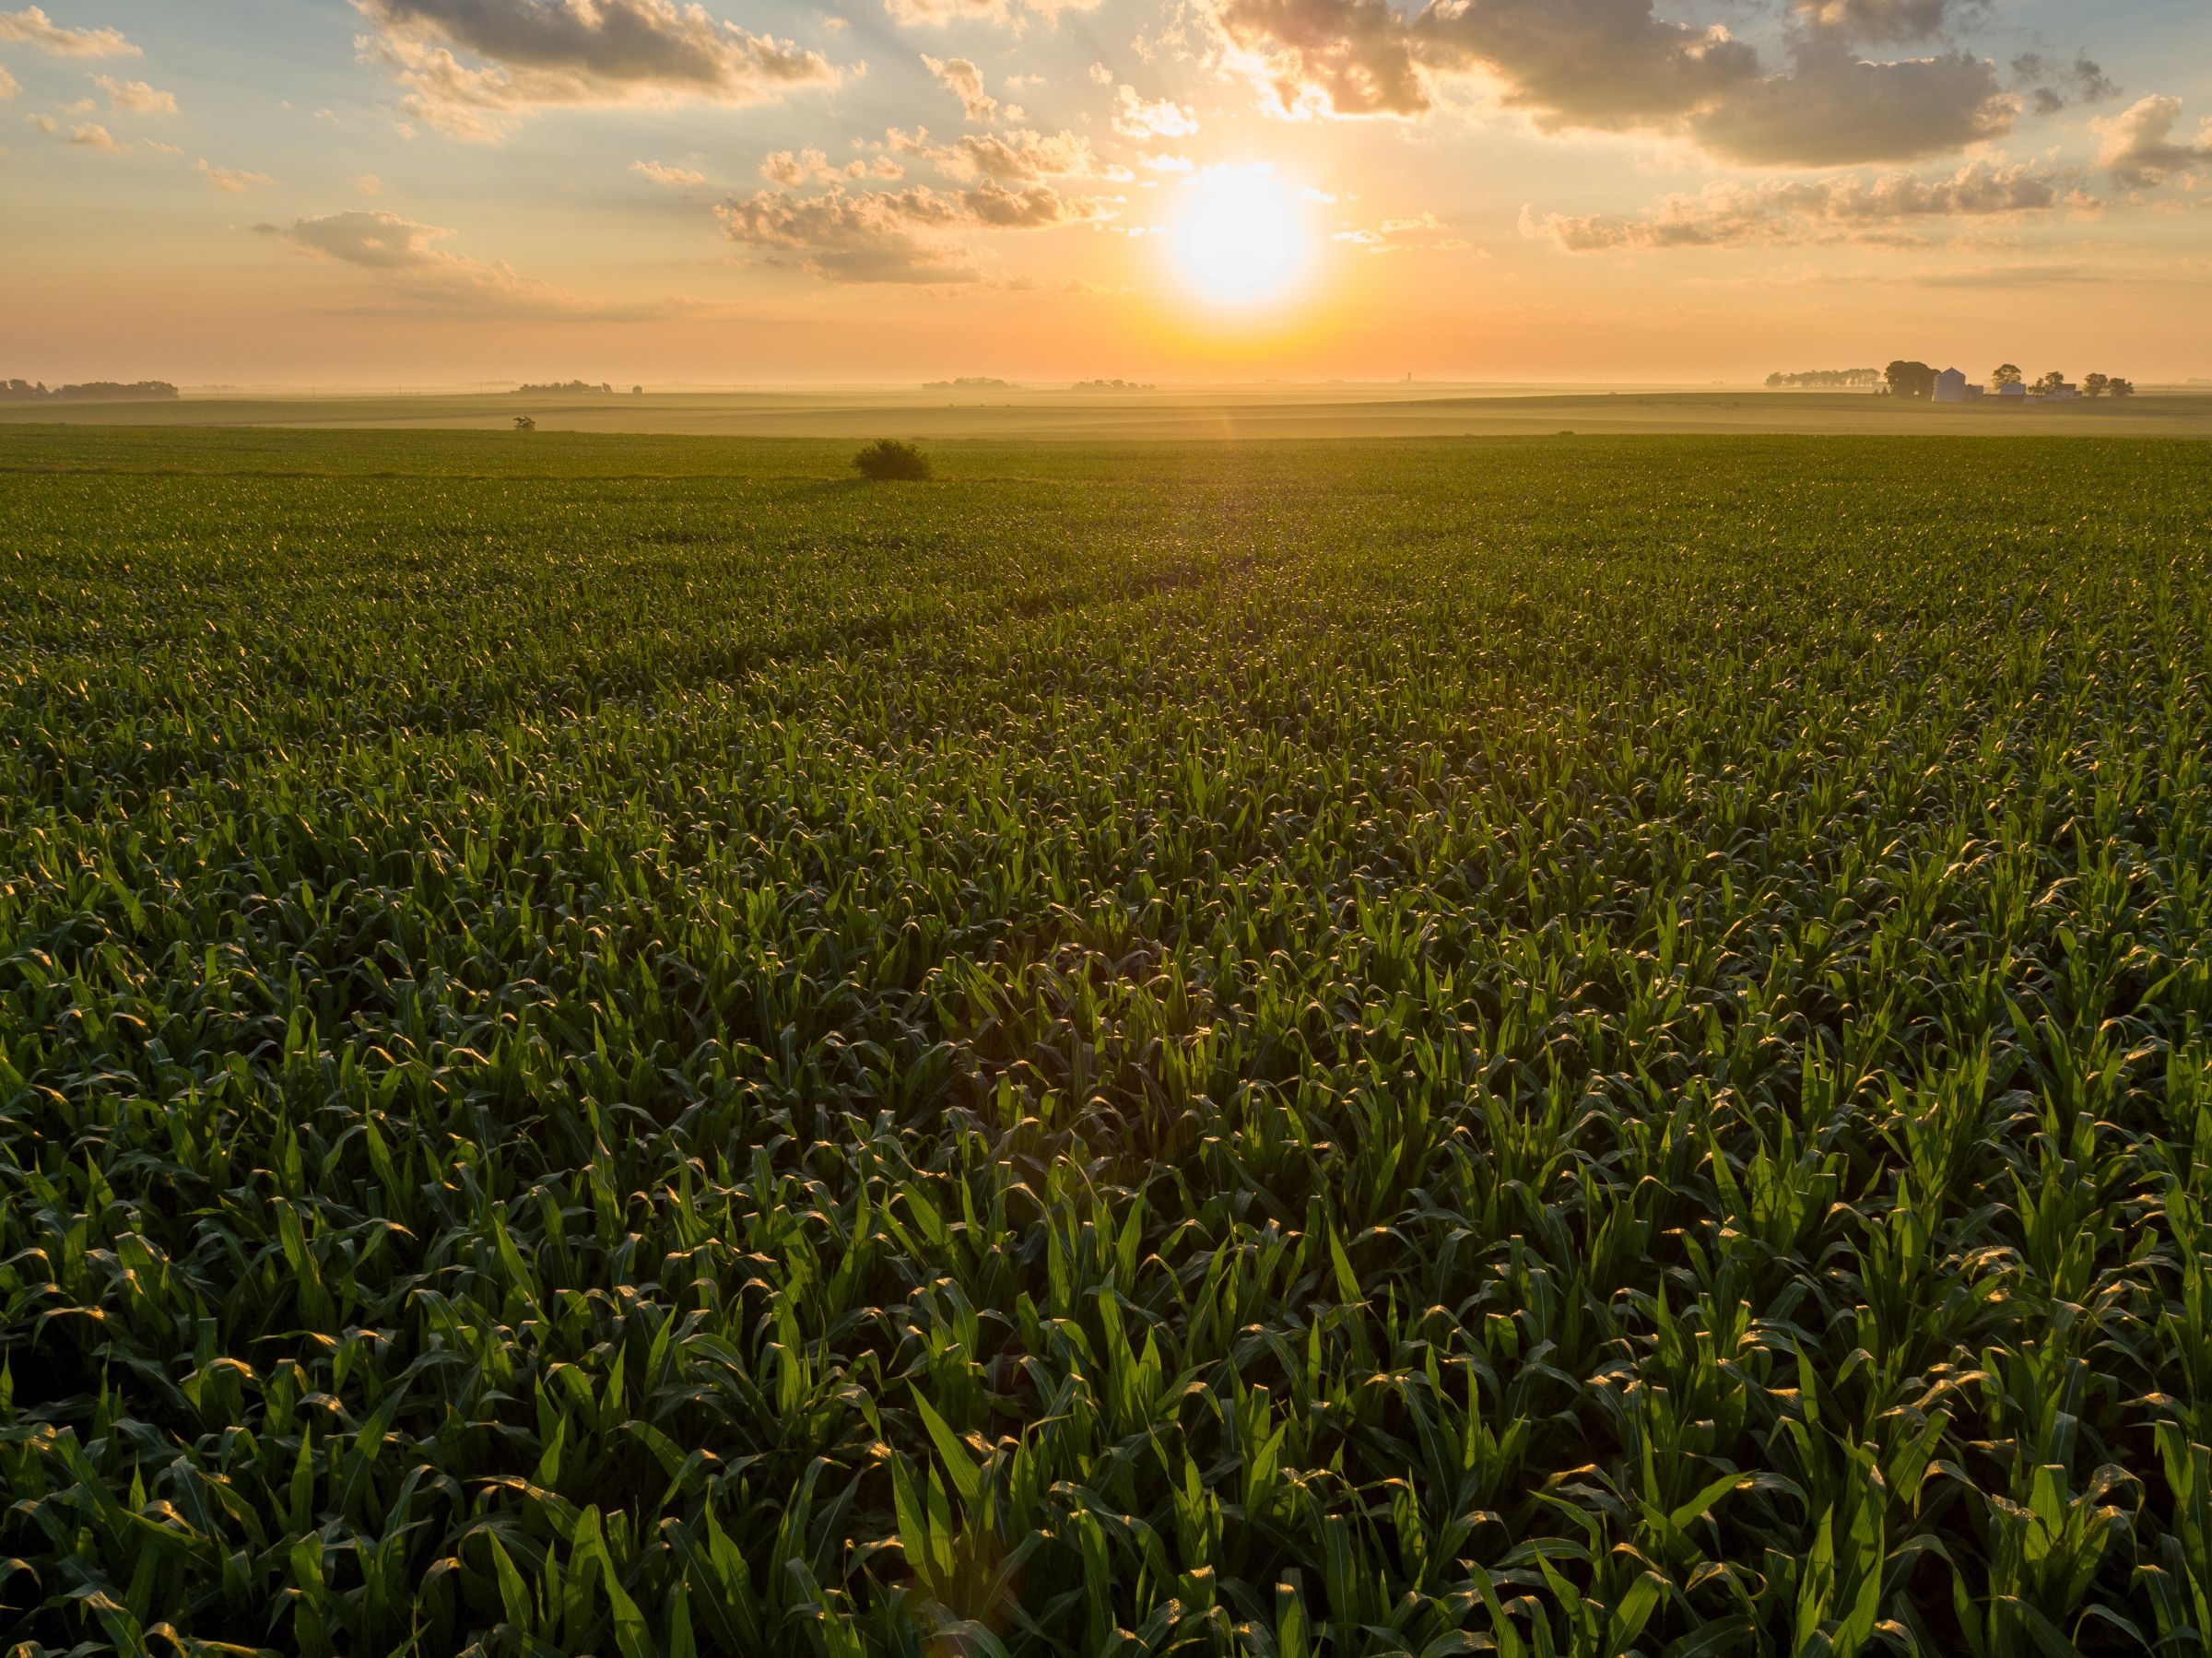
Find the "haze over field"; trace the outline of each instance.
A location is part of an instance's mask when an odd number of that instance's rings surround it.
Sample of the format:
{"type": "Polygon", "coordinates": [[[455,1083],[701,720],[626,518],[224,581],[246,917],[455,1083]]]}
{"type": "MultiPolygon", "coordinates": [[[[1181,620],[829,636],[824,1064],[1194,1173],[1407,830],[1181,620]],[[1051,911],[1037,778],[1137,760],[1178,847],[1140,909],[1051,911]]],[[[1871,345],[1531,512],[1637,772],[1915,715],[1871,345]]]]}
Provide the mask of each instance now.
{"type": "Polygon", "coordinates": [[[1398,6],[1378,0],[53,0],[0,4],[0,163],[8,176],[6,375],[295,384],[541,379],[785,383],[980,375],[1183,381],[1265,376],[1708,382],[1905,358],[2161,379],[2212,375],[2204,316],[2212,268],[2212,10],[2194,0],[1506,0],[1398,6]]]}

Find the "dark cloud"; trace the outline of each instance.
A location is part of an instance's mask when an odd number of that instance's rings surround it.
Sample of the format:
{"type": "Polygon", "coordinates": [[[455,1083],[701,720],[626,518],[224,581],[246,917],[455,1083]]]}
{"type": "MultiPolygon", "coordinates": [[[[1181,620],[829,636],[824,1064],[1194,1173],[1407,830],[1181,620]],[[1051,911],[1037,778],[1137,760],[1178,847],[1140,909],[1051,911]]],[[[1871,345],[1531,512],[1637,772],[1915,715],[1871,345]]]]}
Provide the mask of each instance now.
{"type": "Polygon", "coordinates": [[[453,136],[495,139],[522,116],[539,107],[603,105],[685,96],[731,105],[764,100],[800,88],[835,86],[841,75],[818,53],[716,20],[698,5],[680,6],[674,0],[352,0],[377,32],[358,42],[365,57],[387,69],[405,88],[404,109],[453,136]],[[456,49],[482,61],[472,65],[455,56],[456,49]]]}
{"type": "Polygon", "coordinates": [[[962,230],[1035,229],[1110,218],[1106,206],[1092,198],[1065,196],[1044,183],[1015,189],[987,178],[971,189],[947,192],[919,186],[899,191],[848,191],[840,186],[809,197],[773,188],[727,201],[715,210],[730,241],[765,251],[771,263],[788,260],[830,281],[853,284],[958,284],[980,280],[968,250],[947,238],[962,230]]]}
{"type": "Polygon", "coordinates": [[[1267,91],[1281,114],[1319,112],[1345,117],[1375,115],[1411,116],[1427,111],[1431,103],[1404,18],[1384,0],[1219,0],[1213,14],[1216,26],[1248,75],[1267,91]]]}
{"type": "Polygon", "coordinates": [[[2072,104],[2107,101],[2119,96],[2122,88],[2106,75],[2100,65],[2084,54],[2078,54],[2070,65],[2038,53],[2028,53],[2016,57],[2011,65],[2017,86],[2025,93],[2035,114],[2052,116],[2072,104]]]}
{"type": "Polygon", "coordinates": [[[2002,91],[1993,65],[1964,53],[1891,62],[1863,61],[1839,45],[1807,41],[1798,48],[1788,71],[1744,84],[1698,112],[1689,122],[1690,135],[1711,154],[1739,164],[1775,167],[1814,167],[1916,160],[1948,154],[2009,132],[2017,113],[2017,102],[2002,91]]]}
{"type": "Polygon", "coordinates": [[[2087,205],[2071,172],[2038,162],[2011,163],[1977,160],[1942,176],[1893,172],[1871,178],[1851,173],[1825,179],[1771,179],[1756,184],[1719,182],[1699,193],[1669,195],[1649,213],[1636,218],[1524,215],[1524,233],[1552,239],[1569,252],[1583,253],[1859,242],[1883,243],[1919,240],[1921,229],[1949,219],[1994,218],[2051,211],[2071,204],[2087,205]]]}
{"type": "Polygon", "coordinates": [[[1755,78],[1759,65],[1756,51],[1722,30],[1667,20],[1655,16],[1652,0],[1439,0],[1415,18],[1408,30],[1425,64],[1446,71],[1484,69],[1500,79],[1508,105],[1527,110],[1546,128],[1575,126],[1621,130],[1654,125],[1688,114],[1755,78]]]}
{"type": "Polygon", "coordinates": [[[1214,0],[1213,20],[1230,65],[1253,78],[1281,114],[1418,116],[1430,108],[1437,76],[1483,74],[1496,82],[1504,105],[1527,112],[1539,128],[1684,133],[1717,158],[1749,165],[1814,167],[1913,160],[1949,153],[2008,132],[2018,110],[1987,61],[1959,52],[1897,61],[1865,61],[1850,44],[1853,37],[1915,31],[1959,10],[1958,0],[1917,6],[1907,0],[1842,0],[1795,8],[1801,19],[1781,67],[1767,67],[1755,48],[1723,29],[1666,18],[1651,0],[1433,0],[1408,18],[1382,0],[1214,0]]]}

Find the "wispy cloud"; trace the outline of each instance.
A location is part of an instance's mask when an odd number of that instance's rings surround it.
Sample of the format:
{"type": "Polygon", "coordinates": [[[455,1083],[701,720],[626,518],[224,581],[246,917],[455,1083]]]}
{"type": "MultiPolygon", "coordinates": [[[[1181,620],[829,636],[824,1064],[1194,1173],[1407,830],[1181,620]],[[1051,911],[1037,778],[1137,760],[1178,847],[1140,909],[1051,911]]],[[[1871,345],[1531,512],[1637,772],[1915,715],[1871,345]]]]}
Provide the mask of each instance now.
{"type": "Polygon", "coordinates": [[[654,183],[672,188],[702,187],[707,182],[705,175],[699,171],[678,167],[655,160],[640,160],[632,163],[632,169],[654,183]]]}
{"type": "Polygon", "coordinates": [[[120,31],[112,28],[65,28],[55,24],[41,7],[35,6],[11,12],[0,12],[0,42],[26,44],[53,55],[85,57],[139,56],[144,54],[120,31]]]}
{"type": "Polygon", "coordinates": [[[178,114],[178,101],[172,93],[156,88],[144,80],[120,81],[112,76],[101,75],[93,77],[95,84],[108,96],[110,110],[140,114],[178,114]]]}
{"type": "Polygon", "coordinates": [[[778,188],[724,202],[716,211],[729,240],[762,251],[768,263],[794,263],[826,280],[844,284],[959,284],[980,279],[969,249],[947,236],[963,231],[1044,229],[1069,224],[1100,222],[1112,216],[1113,208],[1094,197],[1068,196],[1041,182],[1016,190],[988,178],[971,190],[940,192],[923,185],[896,192],[848,191],[841,185],[816,196],[800,196],[778,188]]]}
{"type": "Polygon", "coordinates": [[[521,274],[503,262],[486,262],[453,252],[442,245],[457,234],[451,229],[413,221],[385,210],[353,209],[296,220],[285,228],[271,223],[253,226],[254,232],[284,243],[311,257],[365,274],[381,310],[493,319],[549,318],[582,322],[631,323],[712,313],[715,309],[685,300],[606,304],[521,274]]]}
{"type": "Polygon", "coordinates": [[[241,194],[252,188],[274,184],[276,181],[271,175],[259,171],[214,166],[203,158],[195,163],[195,171],[203,176],[213,188],[228,194],[241,194]]]}
{"type": "Polygon", "coordinates": [[[1690,248],[1770,247],[1845,242],[1894,242],[1918,237],[1919,229],[1948,219],[1988,219],[2089,205],[2075,172],[2041,162],[1976,160],[1947,174],[1932,176],[1899,171],[1870,178],[1853,173],[1810,180],[1781,178],[1748,183],[1720,180],[1699,193],[1671,194],[1639,218],[1523,214],[1523,233],[1554,241],[1568,253],[1646,252],[1690,248]]]}

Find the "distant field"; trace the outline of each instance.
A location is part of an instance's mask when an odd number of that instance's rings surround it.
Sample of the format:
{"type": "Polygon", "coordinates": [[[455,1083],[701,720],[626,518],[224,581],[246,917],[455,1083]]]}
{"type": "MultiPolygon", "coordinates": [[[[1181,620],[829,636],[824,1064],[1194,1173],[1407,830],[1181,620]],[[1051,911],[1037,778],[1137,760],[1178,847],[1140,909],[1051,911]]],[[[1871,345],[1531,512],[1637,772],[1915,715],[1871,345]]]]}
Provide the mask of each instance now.
{"type": "MultiPolygon", "coordinates": [[[[0,1645],[333,1653],[1681,1653],[2200,1652],[2212,1629],[2212,465],[2198,441],[1596,436],[1386,443],[947,444],[934,484],[864,486],[824,416],[782,441],[572,434],[0,429],[0,1645]]],[[[1917,429],[1926,411],[1872,410],[1866,429],[1917,429]]]]}
{"type": "Polygon", "coordinates": [[[0,424],[147,425],[502,429],[525,412],[545,430],[841,439],[884,435],[946,440],[1166,441],[1376,437],[1688,432],[1997,436],[2108,435],[2212,437],[2212,393],[2165,392],[2129,399],[2010,409],[1903,404],[1863,394],[1628,390],[1601,393],[1415,386],[1167,391],[1147,393],[846,391],[542,397],[504,394],[365,397],[194,398],[154,404],[0,406],[0,424]]]}

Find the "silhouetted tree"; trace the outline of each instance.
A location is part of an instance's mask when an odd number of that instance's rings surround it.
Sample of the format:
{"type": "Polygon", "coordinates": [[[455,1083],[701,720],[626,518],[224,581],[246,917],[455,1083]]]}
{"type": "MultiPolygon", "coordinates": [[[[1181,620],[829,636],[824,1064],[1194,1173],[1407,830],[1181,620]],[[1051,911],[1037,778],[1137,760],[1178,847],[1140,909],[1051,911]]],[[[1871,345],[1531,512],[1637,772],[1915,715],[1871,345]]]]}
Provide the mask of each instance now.
{"type": "Polygon", "coordinates": [[[2131,381],[2114,376],[2109,382],[2108,389],[2111,395],[2116,399],[2134,396],[2136,389],[2131,381]]]}
{"type": "Polygon", "coordinates": [[[1932,397],[1938,371],[1924,362],[1899,360],[1891,362],[1884,371],[1884,377],[1892,396],[1925,399],[1932,397]]]}
{"type": "Polygon", "coordinates": [[[2064,372],[2053,370],[2035,381],[2032,390],[2039,394],[2047,394],[2063,387],[2065,383],[2064,372]]]}
{"type": "Polygon", "coordinates": [[[2017,365],[2006,363],[2001,365],[1993,371],[1992,383],[1998,385],[2022,383],[2024,380],[2023,372],[2017,365]]]}
{"type": "Polygon", "coordinates": [[[2101,373],[2090,373],[2085,377],[2081,389],[2085,397],[2095,398],[2103,395],[2111,383],[2108,376],[2101,373]]]}

